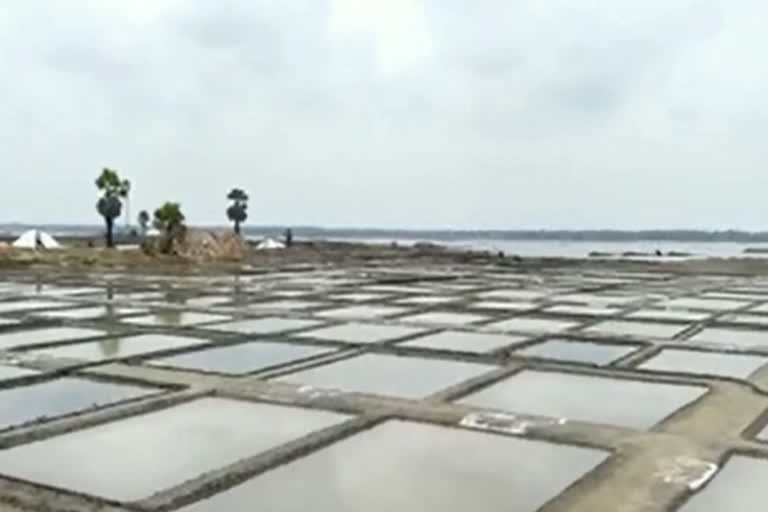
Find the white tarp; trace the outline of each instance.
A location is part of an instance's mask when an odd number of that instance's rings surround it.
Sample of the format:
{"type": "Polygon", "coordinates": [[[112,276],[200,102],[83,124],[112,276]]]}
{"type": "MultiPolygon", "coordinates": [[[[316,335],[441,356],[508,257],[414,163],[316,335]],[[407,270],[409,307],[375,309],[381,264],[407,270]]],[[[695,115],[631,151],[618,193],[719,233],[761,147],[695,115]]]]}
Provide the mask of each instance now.
{"type": "Polygon", "coordinates": [[[35,249],[39,248],[48,249],[54,249],[62,247],[50,234],[36,229],[32,229],[25,232],[17,239],[13,242],[12,246],[18,248],[24,248],[35,249]]]}
{"type": "Polygon", "coordinates": [[[285,249],[285,244],[282,243],[271,238],[266,238],[256,246],[256,250],[268,250],[281,249],[285,249]]]}

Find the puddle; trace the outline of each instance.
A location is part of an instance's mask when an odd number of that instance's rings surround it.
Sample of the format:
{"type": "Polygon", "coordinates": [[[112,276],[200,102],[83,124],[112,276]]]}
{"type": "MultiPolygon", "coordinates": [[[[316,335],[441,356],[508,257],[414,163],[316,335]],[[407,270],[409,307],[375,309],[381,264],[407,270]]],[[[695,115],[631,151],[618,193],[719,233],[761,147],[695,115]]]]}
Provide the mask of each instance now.
{"type": "Polygon", "coordinates": [[[444,296],[416,296],[398,300],[396,303],[408,305],[439,305],[454,302],[460,299],[458,297],[444,296]]]}
{"type": "Polygon", "coordinates": [[[698,309],[716,311],[722,311],[745,307],[749,302],[735,301],[736,300],[715,299],[690,298],[685,297],[674,299],[662,304],[667,307],[689,309],[698,309]]]}
{"type": "Polygon", "coordinates": [[[375,305],[360,305],[334,309],[317,313],[315,315],[323,317],[341,319],[370,319],[393,315],[405,312],[408,309],[399,307],[375,305]]]}
{"type": "Polygon", "coordinates": [[[50,301],[28,300],[18,300],[12,301],[0,302],[0,313],[5,313],[38,309],[59,308],[72,305],[71,303],[50,301]]]}
{"type": "Polygon", "coordinates": [[[671,413],[707,393],[707,388],[692,386],[682,386],[612,378],[526,370],[507,379],[460,400],[462,404],[505,410],[516,413],[563,418],[642,429],[650,428],[671,413]]]}
{"type": "Polygon", "coordinates": [[[526,339],[524,336],[506,335],[456,331],[447,331],[411,340],[398,345],[404,346],[470,352],[483,353],[518,343],[526,339]]]}
{"type": "Polygon", "coordinates": [[[508,290],[498,290],[480,293],[477,296],[483,299],[518,301],[529,301],[538,299],[546,296],[547,292],[537,291],[538,290],[515,289],[510,289],[508,290]]]}
{"type": "Polygon", "coordinates": [[[334,341],[354,343],[375,343],[399,338],[416,334],[425,330],[417,327],[412,327],[392,325],[383,325],[356,323],[342,324],[344,325],[333,326],[301,333],[296,337],[309,338],[313,338],[330,341],[334,341]]]}
{"type": "Polygon", "coordinates": [[[605,344],[575,341],[557,340],[550,340],[518,350],[514,353],[524,356],[531,356],[556,360],[590,363],[598,365],[606,365],[638,349],[637,346],[613,344],[605,344]]]}
{"type": "Polygon", "coordinates": [[[630,313],[625,317],[642,320],[660,320],[683,321],[700,321],[709,317],[711,313],[705,313],[682,310],[658,309],[652,309],[643,309],[630,313]]]}
{"type": "Polygon", "coordinates": [[[704,352],[679,349],[665,349],[660,353],[637,367],[644,369],[659,371],[717,375],[743,379],[747,377],[768,362],[768,358],[749,355],[719,353],[715,352],[704,352]]]}
{"type": "Polygon", "coordinates": [[[539,318],[525,317],[517,317],[511,319],[495,323],[488,325],[489,328],[512,331],[549,332],[558,332],[578,326],[580,322],[539,318]]]}
{"type": "MultiPolygon", "coordinates": [[[[8,389],[0,391],[0,429],[21,424],[44,417],[49,418],[87,409],[95,405],[102,405],[156,393],[157,389],[92,381],[74,378],[61,378],[53,381],[8,389]]],[[[0,451],[0,467],[5,474],[8,468],[4,458],[8,451],[0,451]]],[[[79,459],[69,459],[68,466],[72,467],[71,462],[79,459]]],[[[51,463],[49,454],[47,464],[51,463]]]]}
{"type": "Polygon", "coordinates": [[[59,319],[89,319],[107,316],[116,316],[133,314],[146,313],[147,309],[131,308],[118,308],[107,306],[100,306],[96,307],[92,307],[51,311],[34,312],[34,316],[59,319]]]}
{"type": "Polygon", "coordinates": [[[208,327],[212,329],[248,334],[269,334],[294,330],[306,328],[318,325],[322,322],[315,320],[296,319],[275,317],[266,317],[262,318],[236,321],[218,324],[208,327]]]}
{"type": "Polygon", "coordinates": [[[264,451],[312,432],[345,421],[346,416],[327,412],[213,398],[207,398],[139,416],[112,422],[7,450],[0,451],[0,467],[4,474],[48,485],[121,501],[138,500],[202,474],[264,451]]]}
{"type": "Polygon", "coordinates": [[[495,369],[495,366],[471,363],[374,354],[363,355],[279,377],[278,381],[304,384],[324,388],[333,388],[351,392],[368,393],[415,399],[427,396],[471,378],[495,369]]]}
{"type": "Polygon", "coordinates": [[[93,361],[134,356],[146,353],[192,346],[207,343],[207,340],[180,336],[151,334],[119,338],[115,337],[92,342],[80,343],[28,351],[24,353],[39,356],[93,361]]]}
{"type": "Polygon", "coordinates": [[[621,311],[615,308],[603,307],[592,305],[557,305],[545,309],[544,311],[550,313],[573,315],[607,316],[618,314],[621,311]]]}
{"type": "Polygon", "coordinates": [[[706,328],[694,336],[688,341],[693,342],[702,342],[718,344],[739,348],[764,347],[768,344],[768,331],[731,329],[719,328],[706,328]]]}
{"type": "Polygon", "coordinates": [[[244,344],[196,351],[151,361],[151,364],[223,373],[237,374],[253,372],[262,368],[280,365],[324,353],[330,353],[335,349],[330,349],[284,343],[264,342],[253,342],[244,344]]]}
{"type": "Polygon", "coordinates": [[[440,312],[436,311],[413,315],[399,318],[398,321],[409,323],[443,325],[462,326],[486,320],[488,320],[488,317],[480,315],[464,313],[440,312]]]}
{"type": "Polygon", "coordinates": [[[670,324],[646,322],[612,321],[605,321],[597,324],[586,329],[585,332],[611,335],[644,337],[655,338],[671,338],[676,334],[684,330],[688,326],[683,324],[670,324]]]}
{"type": "Polygon", "coordinates": [[[766,495],[765,486],[768,479],[768,461],[744,456],[732,456],[711,482],[701,491],[695,494],[680,508],[680,512],[722,512],[727,511],[750,512],[761,512],[765,510],[766,495]]]}
{"type": "Polygon", "coordinates": [[[186,312],[169,310],[167,311],[159,312],[149,315],[138,317],[122,319],[122,322],[138,325],[155,326],[180,326],[197,325],[219,321],[229,320],[230,318],[226,316],[206,313],[186,312]]]}
{"type": "Polygon", "coordinates": [[[523,512],[535,511],[605,459],[606,453],[582,448],[500,436],[472,431],[399,421],[390,421],[253,478],[240,485],[184,508],[179,512],[211,512],[245,510],[257,502],[264,511],[303,512],[309,510],[344,512],[438,511],[449,512],[481,511],[498,512],[513,510],[523,512]],[[297,493],[297,482],[301,482],[301,491],[297,493]],[[457,457],[458,452],[472,456],[457,457]]]}
{"type": "Polygon", "coordinates": [[[107,335],[106,333],[98,330],[81,328],[59,327],[53,327],[49,328],[21,330],[4,334],[0,334],[0,350],[9,349],[16,346],[29,345],[73,340],[77,339],[94,337],[107,335]]]}
{"type": "Polygon", "coordinates": [[[494,301],[479,301],[470,304],[469,307],[476,309],[485,309],[505,311],[524,311],[536,308],[538,304],[527,302],[516,302],[494,301]]]}

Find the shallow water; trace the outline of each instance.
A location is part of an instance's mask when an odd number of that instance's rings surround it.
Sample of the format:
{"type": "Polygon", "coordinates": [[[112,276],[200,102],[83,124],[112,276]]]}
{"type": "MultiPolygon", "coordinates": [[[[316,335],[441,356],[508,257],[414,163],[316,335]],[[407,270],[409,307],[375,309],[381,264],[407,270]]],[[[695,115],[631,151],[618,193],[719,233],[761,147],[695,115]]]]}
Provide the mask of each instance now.
{"type": "Polygon", "coordinates": [[[0,349],[7,349],[17,346],[47,343],[61,341],[66,341],[107,335],[106,332],[92,329],[68,327],[52,327],[51,328],[20,330],[8,333],[0,334],[0,349]]]}
{"type": "Polygon", "coordinates": [[[711,315],[706,313],[682,310],[660,309],[654,309],[648,308],[636,311],[626,315],[626,318],[638,319],[641,320],[663,320],[682,321],[686,322],[693,321],[700,321],[711,315]]]}
{"type": "Polygon", "coordinates": [[[578,420],[644,429],[650,428],[671,413],[706,393],[707,388],[692,386],[681,386],[630,380],[561,373],[526,370],[496,384],[461,399],[459,403],[520,413],[578,420]],[[583,406],[588,396],[590,407],[583,406]]]}
{"type": "Polygon", "coordinates": [[[699,309],[717,311],[729,310],[739,308],[746,306],[749,302],[721,299],[707,299],[683,297],[659,304],[666,307],[690,309],[699,309]]]}
{"type": "Polygon", "coordinates": [[[368,511],[375,512],[405,511],[444,512],[482,511],[487,512],[533,512],[606,458],[605,453],[594,450],[399,421],[389,422],[341,441],[319,451],[260,475],[234,488],[182,509],[182,512],[250,511],[256,502],[263,511],[304,512],[308,510],[346,512],[368,511]]]}
{"type": "Polygon", "coordinates": [[[366,301],[379,300],[388,296],[386,294],[376,293],[343,293],[341,294],[332,294],[327,297],[330,299],[337,300],[341,300],[351,302],[362,302],[366,301]]]}
{"type": "Polygon", "coordinates": [[[488,320],[488,317],[469,313],[458,313],[434,311],[405,317],[401,317],[398,321],[409,323],[459,326],[466,325],[486,320],[488,320]]]}
{"type": "Polygon", "coordinates": [[[495,310],[506,311],[523,311],[539,307],[536,303],[528,302],[494,301],[478,301],[468,304],[470,308],[495,310]]]}
{"type": "Polygon", "coordinates": [[[203,313],[174,311],[170,310],[169,311],[159,312],[149,315],[138,317],[126,318],[121,321],[132,324],[154,326],[178,326],[195,325],[213,322],[230,320],[227,316],[213,314],[203,313]]]}
{"type": "Polygon", "coordinates": [[[715,328],[706,328],[694,336],[690,340],[691,343],[703,342],[735,346],[740,348],[759,347],[765,347],[768,343],[768,331],[739,329],[715,328]]]}
{"type": "Polygon", "coordinates": [[[623,336],[632,336],[656,338],[670,338],[688,327],[684,324],[670,324],[647,322],[604,321],[588,328],[584,331],[590,333],[611,334],[623,336]]]}
{"type": "Polygon", "coordinates": [[[5,313],[38,309],[59,308],[73,305],[70,303],[39,300],[14,300],[12,301],[8,301],[0,302],[0,313],[5,313]]]}
{"type": "Polygon", "coordinates": [[[477,296],[482,299],[491,300],[527,301],[538,299],[545,296],[550,292],[546,290],[512,289],[505,290],[497,290],[479,293],[477,296]]]}
{"type": "Polygon", "coordinates": [[[548,341],[518,350],[515,354],[526,356],[532,356],[557,360],[590,363],[600,365],[606,365],[636,350],[638,346],[614,344],[616,345],[573,341],[557,340],[548,340],[548,341]]]}
{"type": "MultiPolygon", "coordinates": [[[[63,378],[52,381],[8,389],[0,391],[0,428],[21,424],[42,417],[52,417],[85,409],[98,404],[105,404],[158,392],[157,389],[107,383],[74,378],[63,378]]],[[[5,467],[0,464],[0,473],[5,467]]]]}
{"type": "Polygon", "coordinates": [[[350,392],[372,393],[412,399],[425,397],[453,385],[495,369],[495,366],[471,363],[374,354],[366,354],[333,363],[312,368],[280,377],[276,380],[326,388],[339,389],[350,392]]]}
{"type": "Polygon", "coordinates": [[[321,322],[317,320],[310,320],[273,317],[265,317],[256,319],[242,320],[217,324],[207,327],[210,329],[248,334],[269,334],[306,328],[320,324],[321,322]]]}
{"type": "Polygon", "coordinates": [[[443,296],[415,296],[398,300],[397,303],[407,305],[439,305],[454,302],[460,299],[459,297],[443,296]]]}
{"type": "Polygon", "coordinates": [[[144,313],[146,313],[147,309],[133,308],[125,308],[105,306],[92,307],[69,309],[63,310],[45,311],[34,313],[35,316],[64,319],[91,319],[101,317],[105,317],[144,313]]]}
{"type": "Polygon", "coordinates": [[[32,370],[11,366],[0,365],[0,380],[5,380],[13,378],[38,374],[39,372],[32,370]]]}
{"type": "Polygon", "coordinates": [[[152,364],[215,372],[236,374],[252,372],[261,368],[282,364],[327,352],[334,350],[328,349],[284,343],[254,342],[243,344],[195,351],[151,361],[152,364]]]}
{"type": "Polygon", "coordinates": [[[745,378],[764,365],[768,363],[768,358],[748,355],[693,351],[680,349],[664,349],[660,354],[641,364],[639,368],[650,370],[699,374],[719,375],[736,378],[745,378]]]}
{"type": "Polygon", "coordinates": [[[408,309],[400,307],[377,305],[358,305],[324,311],[317,313],[317,316],[338,319],[369,319],[378,318],[405,312],[408,309]]]}
{"type": "Polygon", "coordinates": [[[385,325],[354,323],[347,323],[341,325],[328,327],[304,332],[295,336],[306,338],[315,338],[328,341],[336,341],[354,343],[376,343],[424,332],[423,328],[394,325],[385,325]]]}
{"type": "Polygon", "coordinates": [[[526,339],[524,336],[506,335],[456,331],[446,331],[437,334],[421,337],[399,344],[403,346],[436,349],[471,352],[482,353],[508,346],[518,343],[526,339]]]}
{"type": "Polygon", "coordinates": [[[551,313],[571,315],[609,316],[617,314],[619,310],[615,308],[604,307],[597,305],[588,305],[557,305],[545,309],[546,312],[551,313]]]}
{"type": "Polygon", "coordinates": [[[201,474],[253,455],[316,430],[344,421],[347,417],[339,414],[257,403],[207,398],[139,416],[116,421],[10,449],[0,451],[0,472],[11,476],[118,500],[137,500],[201,474]]]}
{"type": "Polygon", "coordinates": [[[703,490],[696,494],[680,508],[680,512],[761,512],[765,511],[768,500],[768,491],[765,486],[768,481],[768,461],[744,456],[733,456],[717,474],[713,480],[703,490]]]}
{"type": "Polygon", "coordinates": [[[299,310],[317,307],[324,304],[322,302],[297,300],[274,300],[270,301],[257,303],[252,303],[248,305],[248,309],[251,309],[255,311],[264,310],[299,310]]]}
{"type": "Polygon", "coordinates": [[[510,319],[490,324],[488,327],[495,329],[527,332],[558,332],[575,327],[580,324],[574,321],[529,317],[517,317],[510,319]]]}
{"type": "Polygon", "coordinates": [[[24,352],[30,354],[51,357],[77,359],[91,361],[126,357],[159,351],[187,347],[207,343],[208,341],[203,339],[169,335],[147,334],[143,335],[124,337],[115,337],[97,341],[52,347],[24,352]]]}

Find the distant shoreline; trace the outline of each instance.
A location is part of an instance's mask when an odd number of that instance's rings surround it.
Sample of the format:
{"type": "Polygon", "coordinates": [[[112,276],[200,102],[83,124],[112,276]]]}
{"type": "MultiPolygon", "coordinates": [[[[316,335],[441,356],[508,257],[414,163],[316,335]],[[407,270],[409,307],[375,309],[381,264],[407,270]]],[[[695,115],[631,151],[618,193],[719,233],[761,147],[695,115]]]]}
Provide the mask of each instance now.
{"type": "MultiPolygon", "coordinates": [[[[576,242],[667,242],[686,243],[690,242],[725,243],[768,243],[768,231],[722,230],[715,231],[670,229],[649,230],[451,230],[359,228],[327,228],[307,226],[290,226],[296,238],[315,239],[365,239],[429,241],[440,242],[469,242],[481,240],[515,241],[576,242]]],[[[0,225],[0,237],[7,238],[19,234],[28,229],[38,228],[57,236],[91,237],[100,235],[103,231],[103,226],[95,224],[91,225],[61,224],[38,224],[6,223],[0,225]]],[[[270,236],[274,237],[281,236],[287,225],[245,226],[243,230],[246,237],[270,236]]],[[[207,229],[223,230],[232,229],[226,225],[198,226],[207,229]]],[[[118,222],[117,229],[124,229],[124,224],[118,222]]]]}

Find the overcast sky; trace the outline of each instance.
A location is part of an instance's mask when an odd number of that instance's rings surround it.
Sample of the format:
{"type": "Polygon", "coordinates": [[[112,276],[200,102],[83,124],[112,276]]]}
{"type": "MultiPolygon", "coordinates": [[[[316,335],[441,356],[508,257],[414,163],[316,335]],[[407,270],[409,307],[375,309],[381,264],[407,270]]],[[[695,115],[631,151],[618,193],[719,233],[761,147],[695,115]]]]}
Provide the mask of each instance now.
{"type": "Polygon", "coordinates": [[[192,223],[225,223],[226,192],[237,185],[251,193],[251,224],[452,228],[768,228],[768,68],[766,62],[768,4],[763,0],[474,0],[2,0],[0,12],[0,222],[98,222],[94,179],[104,165],[114,168],[133,181],[132,216],[167,199],[179,200],[192,223]]]}

